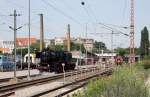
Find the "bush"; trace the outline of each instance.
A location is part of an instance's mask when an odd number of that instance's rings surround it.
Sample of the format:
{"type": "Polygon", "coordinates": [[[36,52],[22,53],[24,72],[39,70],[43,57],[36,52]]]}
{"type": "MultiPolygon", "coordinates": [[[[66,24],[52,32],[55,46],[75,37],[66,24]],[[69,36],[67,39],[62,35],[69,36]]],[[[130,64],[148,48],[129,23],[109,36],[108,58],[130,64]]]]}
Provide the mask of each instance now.
{"type": "Polygon", "coordinates": [[[97,81],[91,82],[90,82],[86,88],[83,93],[78,94],[75,96],[73,97],[148,97],[148,90],[145,85],[144,79],[144,75],[143,73],[138,71],[136,68],[130,67],[131,68],[125,67],[117,67],[112,76],[104,78],[98,79],[97,81]]]}
{"type": "Polygon", "coordinates": [[[142,61],[142,66],[143,64],[144,69],[149,69],[150,67],[150,60],[147,59],[142,61]]]}
{"type": "Polygon", "coordinates": [[[149,69],[150,67],[150,56],[145,56],[141,63],[141,64],[144,68],[145,69],[149,69]]]}

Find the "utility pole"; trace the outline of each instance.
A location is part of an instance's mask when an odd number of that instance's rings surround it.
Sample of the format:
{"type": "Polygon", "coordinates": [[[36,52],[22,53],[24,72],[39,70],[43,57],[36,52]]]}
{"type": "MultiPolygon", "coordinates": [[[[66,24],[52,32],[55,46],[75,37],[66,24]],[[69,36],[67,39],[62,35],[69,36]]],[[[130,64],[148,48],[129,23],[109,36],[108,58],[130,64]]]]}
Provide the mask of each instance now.
{"type": "Polygon", "coordinates": [[[87,64],[87,22],[86,24],[86,30],[85,28],[86,32],[85,31],[86,36],[85,34],[86,39],[85,43],[86,45],[86,49],[85,47],[86,53],[86,66],[87,64]]]}
{"type": "Polygon", "coordinates": [[[29,14],[28,12],[29,17],[28,15],[29,22],[28,20],[29,23],[28,26],[29,35],[28,36],[28,74],[27,79],[30,80],[31,79],[30,76],[30,25],[31,27],[30,20],[30,0],[28,0],[29,9],[28,10],[29,14]]]}
{"type": "Polygon", "coordinates": [[[80,65],[81,67],[81,62],[82,60],[81,59],[82,53],[81,44],[82,46],[81,39],[82,39],[81,36],[81,34],[79,39],[80,47],[80,65]]]}
{"type": "Polygon", "coordinates": [[[67,49],[70,53],[71,49],[71,44],[70,31],[70,24],[68,24],[67,29],[67,49]]]}
{"type": "Polygon", "coordinates": [[[41,52],[44,47],[44,29],[43,18],[43,14],[40,14],[40,50],[41,52]]]}
{"type": "Polygon", "coordinates": [[[14,17],[14,27],[9,26],[9,28],[13,30],[14,32],[14,67],[15,65],[14,70],[14,80],[17,81],[16,70],[16,33],[18,29],[23,28],[21,27],[17,28],[17,18],[16,20],[17,16],[20,16],[20,14],[17,14],[16,10],[14,10],[14,14],[9,15],[14,17]]]}
{"type": "Polygon", "coordinates": [[[113,34],[115,34],[113,30],[112,29],[111,38],[111,45],[112,57],[112,63],[114,66],[114,55],[113,52],[114,54],[113,42],[113,34]]]}
{"type": "Polygon", "coordinates": [[[135,46],[134,39],[134,0],[131,0],[131,11],[130,9],[131,13],[131,17],[129,18],[131,18],[130,31],[130,55],[129,62],[130,64],[134,64],[135,62],[135,53],[134,46],[135,46]]]}

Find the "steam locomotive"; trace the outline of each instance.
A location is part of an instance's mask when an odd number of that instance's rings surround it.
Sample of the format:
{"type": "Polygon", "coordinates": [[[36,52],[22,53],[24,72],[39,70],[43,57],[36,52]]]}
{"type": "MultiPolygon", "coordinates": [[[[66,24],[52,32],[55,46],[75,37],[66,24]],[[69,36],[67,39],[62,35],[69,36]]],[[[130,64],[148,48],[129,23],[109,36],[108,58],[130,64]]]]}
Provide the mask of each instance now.
{"type": "Polygon", "coordinates": [[[70,52],[64,51],[58,51],[50,50],[49,48],[45,48],[47,49],[43,49],[41,52],[37,52],[36,55],[36,59],[37,57],[40,61],[39,65],[37,67],[38,70],[42,72],[44,71],[45,72],[54,72],[59,73],[63,72],[63,68],[62,64],[65,64],[64,69],[65,71],[74,70],[75,68],[75,62],[72,61],[72,54],[70,52]]]}

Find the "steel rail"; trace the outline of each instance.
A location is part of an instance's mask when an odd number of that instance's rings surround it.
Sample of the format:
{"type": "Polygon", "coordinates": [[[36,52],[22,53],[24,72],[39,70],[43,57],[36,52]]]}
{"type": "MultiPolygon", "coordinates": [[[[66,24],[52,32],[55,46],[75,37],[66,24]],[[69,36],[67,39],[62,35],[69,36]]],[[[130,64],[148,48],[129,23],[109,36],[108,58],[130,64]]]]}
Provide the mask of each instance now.
{"type": "MultiPolygon", "coordinates": [[[[12,78],[3,78],[5,79],[0,79],[0,83],[2,83],[10,81],[12,78]]],[[[20,76],[16,78],[20,79],[23,79],[27,77],[28,76],[20,76]]],[[[41,75],[39,74],[34,74],[36,75],[31,75],[31,77],[36,77],[41,75]]]]}
{"type": "MultiPolygon", "coordinates": [[[[56,80],[63,78],[63,74],[58,74],[60,75],[57,75],[49,77],[39,78],[32,80],[28,81],[24,81],[13,84],[6,85],[2,86],[0,86],[0,94],[11,91],[14,91],[20,88],[23,88],[37,84],[40,84],[38,83],[43,84],[41,83],[45,84],[44,83],[56,80]]],[[[80,74],[82,72],[79,72],[75,73],[77,72],[70,73],[72,72],[68,72],[66,75],[66,77],[68,77],[72,75],[80,74]]],[[[85,71],[88,72],[89,72],[89,70],[85,71]]]]}
{"type": "Polygon", "coordinates": [[[0,97],[7,97],[15,94],[15,92],[6,92],[8,93],[0,94],[0,97]]]}

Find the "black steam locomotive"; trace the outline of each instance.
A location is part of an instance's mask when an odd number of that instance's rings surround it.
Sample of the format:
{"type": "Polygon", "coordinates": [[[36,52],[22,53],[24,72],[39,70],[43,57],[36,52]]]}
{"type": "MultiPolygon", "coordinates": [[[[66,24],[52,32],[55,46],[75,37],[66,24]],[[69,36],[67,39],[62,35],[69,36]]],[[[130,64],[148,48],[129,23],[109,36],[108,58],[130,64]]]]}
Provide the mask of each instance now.
{"type": "Polygon", "coordinates": [[[65,64],[64,69],[65,71],[74,70],[75,68],[75,62],[72,62],[72,54],[66,51],[58,51],[50,50],[49,48],[45,48],[47,49],[43,49],[41,52],[37,52],[36,55],[36,59],[37,57],[40,61],[40,62],[37,68],[42,72],[44,71],[45,72],[54,72],[59,73],[63,72],[63,68],[62,64],[65,64]]]}

